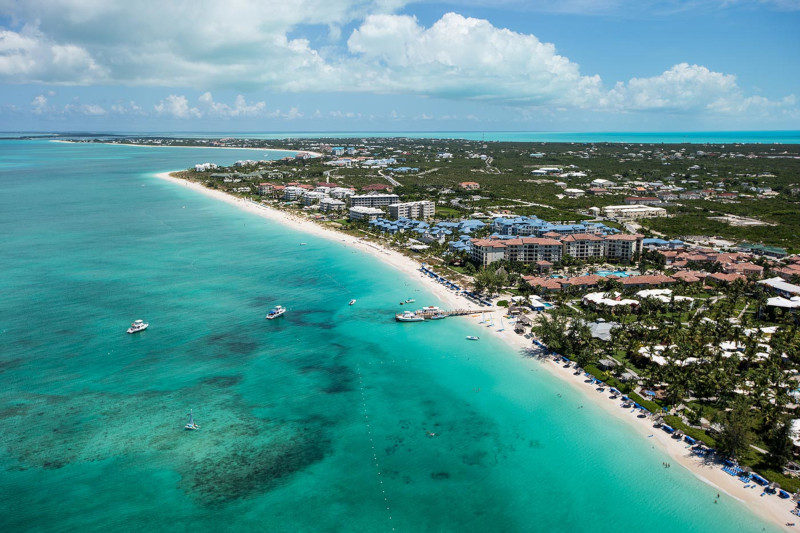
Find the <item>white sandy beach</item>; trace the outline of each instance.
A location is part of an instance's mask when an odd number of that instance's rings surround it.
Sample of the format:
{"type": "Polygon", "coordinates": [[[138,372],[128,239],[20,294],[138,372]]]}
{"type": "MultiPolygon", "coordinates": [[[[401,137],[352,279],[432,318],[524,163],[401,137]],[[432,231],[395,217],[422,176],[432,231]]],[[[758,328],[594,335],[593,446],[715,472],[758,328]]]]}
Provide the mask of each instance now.
{"type": "MultiPolygon", "coordinates": [[[[611,416],[628,424],[645,439],[666,453],[671,464],[682,466],[720,493],[722,498],[729,497],[742,502],[756,514],[788,531],[800,531],[800,526],[790,527],[787,523],[800,523],[800,518],[790,514],[795,504],[790,500],[783,500],[774,495],[761,496],[762,491],[760,487],[745,489],[742,482],[722,471],[718,465],[706,463],[692,455],[684,442],[673,439],[664,431],[652,427],[650,419],[640,419],[629,409],[622,409],[620,400],[610,400],[608,391],[601,393],[597,392],[594,386],[584,382],[585,378],[573,375],[574,369],[567,369],[549,359],[526,358],[522,364],[542,368],[606,412],[611,416]]],[[[309,234],[340,242],[344,245],[357,248],[412,277],[421,279],[426,288],[439,299],[441,306],[448,309],[465,308],[478,308],[475,304],[451,291],[419,272],[419,263],[397,252],[337,231],[326,228],[310,220],[293,215],[287,212],[235,197],[220,191],[209,189],[200,184],[172,176],[168,171],[155,176],[235,206],[264,218],[280,223],[309,234]]],[[[512,326],[507,324],[504,332],[492,332],[513,348],[519,354],[536,347],[529,340],[515,333],[512,326]]],[[[504,308],[497,308],[494,314],[497,319],[507,312],[504,308]]],[[[481,320],[467,317],[468,320],[481,320]]]]}
{"type": "MultiPolygon", "coordinates": [[[[286,152],[297,153],[301,152],[309,154],[313,158],[322,157],[322,154],[316,152],[304,150],[299,151],[286,149],[272,148],[244,147],[200,146],[186,146],[160,145],[146,144],[124,143],[104,142],[91,144],[102,144],[114,146],[145,147],[143,148],[181,148],[204,149],[216,149],[239,150],[253,150],[265,152],[286,152]]],[[[83,144],[76,141],[58,139],[54,139],[49,142],[76,144],[83,144]]],[[[160,174],[158,177],[162,177],[160,174]]]]}

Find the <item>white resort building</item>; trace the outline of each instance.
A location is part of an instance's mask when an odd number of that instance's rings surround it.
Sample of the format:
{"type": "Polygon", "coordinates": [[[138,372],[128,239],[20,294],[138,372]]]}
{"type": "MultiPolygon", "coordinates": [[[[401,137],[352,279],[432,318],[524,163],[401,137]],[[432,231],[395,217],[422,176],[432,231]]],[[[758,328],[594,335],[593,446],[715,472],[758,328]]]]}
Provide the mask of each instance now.
{"type": "Polygon", "coordinates": [[[619,220],[645,218],[663,217],[667,215],[666,209],[659,207],[644,205],[613,205],[601,208],[603,213],[607,218],[614,218],[619,220]]]}
{"type": "Polygon", "coordinates": [[[410,202],[390,204],[388,207],[389,216],[396,219],[398,218],[425,219],[433,218],[435,213],[435,204],[431,201],[423,200],[425,201],[410,202]]]}
{"type": "Polygon", "coordinates": [[[382,210],[377,208],[368,207],[362,206],[358,206],[349,208],[349,220],[375,220],[384,214],[382,210]]]}

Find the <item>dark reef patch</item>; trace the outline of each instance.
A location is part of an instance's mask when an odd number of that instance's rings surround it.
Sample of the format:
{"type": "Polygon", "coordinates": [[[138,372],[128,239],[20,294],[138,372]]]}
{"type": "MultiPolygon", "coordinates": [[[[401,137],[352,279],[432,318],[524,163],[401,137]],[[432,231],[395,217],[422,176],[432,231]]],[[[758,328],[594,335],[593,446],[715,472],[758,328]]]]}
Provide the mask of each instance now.
{"type": "Polygon", "coordinates": [[[190,494],[203,504],[209,506],[216,506],[268,491],[275,487],[283,480],[323,459],[330,448],[330,443],[314,432],[310,432],[283,442],[266,442],[263,446],[243,445],[217,456],[207,457],[190,465],[189,474],[182,483],[190,494]]]}
{"type": "Polygon", "coordinates": [[[259,345],[255,342],[249,341],[233,341],[226,344],[227,348],[233,353],[245,355],[249,355],[257,350],[259,345]]]}
{"type": "Polygon", "coordinates": [[[243,375],[237,375],[233,376],[217,376],[205,379],[206,380],[201,381],[201,385],[205,385],[215,387],[228,388],[239,384],[243,379],[243,375]]]}

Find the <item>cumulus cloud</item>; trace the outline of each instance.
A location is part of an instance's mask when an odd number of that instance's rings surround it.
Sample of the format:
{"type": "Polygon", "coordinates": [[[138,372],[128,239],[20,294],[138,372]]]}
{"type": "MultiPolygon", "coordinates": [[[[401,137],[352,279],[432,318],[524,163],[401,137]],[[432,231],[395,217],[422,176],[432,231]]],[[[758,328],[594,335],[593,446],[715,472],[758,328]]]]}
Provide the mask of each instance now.
{"type": "MultiPolygon", "coordinates": [[[[526,108],[556,108],[638,112],[658,110],[677,113],[695,111],[711,114],[735,114],[743,111],[782,112],[797,105],[792,96],[776,100],[744,94],[733,75],[686,63],[673,66],[658,76],[607,83],[557,51],[555,44],[543,42],[534,35],[496,27],[490,21],[449,13],[427,26],[412,16],[395,14],[411,0],[297,0],[293,2],[264,2],[257,0],[235,0],[233,5],[212,0],[196,0],[188,9],[184,3],[143,0],[133,3],[74,0],[0,0],[0,20],[10,20],[13,28],[0,28],[0,82],[134,86],[201,87],[205,90],[231,89],[243,92],[258,90],[298,93],[368,92],[479,101],[526,108]],[[312,25],[327,31],[328,44],[320,46],[298,35],[312,25]]],[[[192,104],[183,96],[170,94],[150,110],[159,115],[185,119],[205,117],[229,118],[264,117],[301,118],[300,110],[268,111],[264,102],[249,102],[241,95],[232,103],[216,102],[209,91],[192,104]]],[[[633,0],[547,0],[537,4],[538,8],[583,9],[590,4],[608,9],[621,9],[633,0]]],[[[745,3],[768,2],[772,7],[787,8],[796,0],[738,0],[745,3]]],[[[112,113],[134,112],[120,103],[110,107],[112,113]]],[[[31,104],[33,113],[46,113],[46,101],[41,105],[31,104]]],[[[523,5],[522,0],[500,0],[523,5]]]]}
{"type": "Polygon", "coordinates": [[[48,99],[43,94],[41,95],[35,96],[31,102],[31,113],[39,115],[44,114],[48,109],[48,99]]]}
{"type": "Polygon", "coordinates": [[[762,109],[789,107],[795,105],[795,98],[791,95],[779,101],[772,101],[759,96],[746,97],[741,89],[737,84],[735,76],[713,71],[703,66],[681,63],[657,76],[648,78],[633,78],[626,83],[618,82],[602,102],[609,108],[618,110],[644,111],[661,110],[678,113],[708,111],[723,114],[735,114],[758,108],[762,109]]]}
{"type": "Polygon", "coordinates": [[[55,83],[78,84],[95,82],[104,80],[108,72],[94,60],[86,49],[72,43],[57,43],[47,37],[36,27],[26,26],[18,32],[0,28],[0,80],[13,82],[18,81],[45,83],[55,83]]]}
{"type": "Polygon", "coordinates": [[[354,30],[348,41],[348,48],[370,67],[359,75],[359,85],[371,87],[376,90],[405,92],[414,87],[418,92],[435,96],[530,103],[559,101],[565,99],[574,101],[590,97],[600,84],[599,78],[582,76],[577,64],[558,54],[553,44],[542,42],[534,36],[495,27],[486,20],[465,17],[449,12],[429,28],[425,28],[412,16],[388,15],[369,16],[360,27],[354,30]]]}
{"type": "Polygon", "coordinates": [[[171,94],[154,106],[155,111],[158,115],[162,115],[182,119],[202,117],[202,113],[195,107],[190,107],[188,100],[185,96],[171,94]]]}
{"type": "Polygon", "coordinates": [[[237,95],[233,106],[214,101],[210,92],[207,92],[199,97],[199,101],[205,110],[205,113],[212,116],[227,118],[238,117],[253,117],[263,115],[266,110],[266,103],[262,101],[254,103],[248,103],[243,95],[237,95]]]}

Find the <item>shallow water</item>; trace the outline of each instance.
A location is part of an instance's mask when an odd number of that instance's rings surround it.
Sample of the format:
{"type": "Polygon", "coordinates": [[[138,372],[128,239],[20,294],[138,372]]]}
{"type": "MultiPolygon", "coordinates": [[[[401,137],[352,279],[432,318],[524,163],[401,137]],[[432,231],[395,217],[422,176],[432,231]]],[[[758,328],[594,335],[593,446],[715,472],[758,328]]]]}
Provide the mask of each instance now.
{"type": "Polygon", "coordinates": [[[420,306],[438,304],[418,282],[341,243],[298,233],[152,176],[153,172],[183,168],[199,162],[263,158],[259,153],[224,150],[196,150],[0,141],[0,396],[0,531],[205,531],[265,529],[272,531],[761,531],[766,525],[728,498],[713,505],[715,491],[679,468],[663,470],[665,456],[637,437],[630,428],[604,416],[573,391],[509,349],[485,329],[458,318],[419,324],[396,324],[392,319],[399,302],[412,295],[420,306]],[[151,328],[134,336],[124,331],[136,317],[148,321],[151,328]],[[276,303],[289,308],[285,317],[264,321],[265,312],[276,303]],[[193,432],[183,430],[189,408],[202,428],[193,432]],[[468,334],[480,334],[481,342],[465,341],[468,334]]]}

